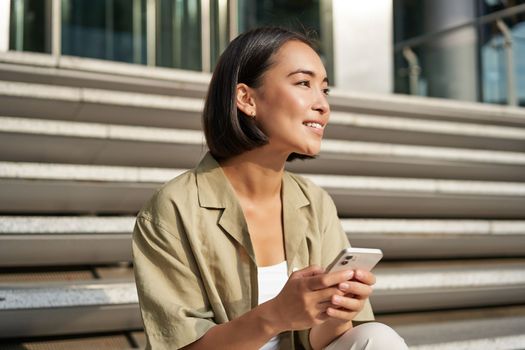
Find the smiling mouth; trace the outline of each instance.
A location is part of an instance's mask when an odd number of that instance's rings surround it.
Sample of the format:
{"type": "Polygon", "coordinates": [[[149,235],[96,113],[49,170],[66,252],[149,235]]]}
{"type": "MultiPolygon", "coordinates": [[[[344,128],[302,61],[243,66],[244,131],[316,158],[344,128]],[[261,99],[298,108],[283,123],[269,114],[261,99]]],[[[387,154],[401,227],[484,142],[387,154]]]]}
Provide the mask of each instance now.
{"type": "Polygon", "coordinates": [[[323,129],[323,125],[319,124],[321,123],[311,122],[307,122],[302,124],[312,128],[319,129],[323,129]]]}

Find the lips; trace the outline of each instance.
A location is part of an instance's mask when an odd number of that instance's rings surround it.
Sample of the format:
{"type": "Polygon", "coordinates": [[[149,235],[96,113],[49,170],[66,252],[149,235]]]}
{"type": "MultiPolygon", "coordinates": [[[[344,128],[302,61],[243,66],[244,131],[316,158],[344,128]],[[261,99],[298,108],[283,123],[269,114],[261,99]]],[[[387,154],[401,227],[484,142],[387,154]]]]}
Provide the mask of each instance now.
{"type": "Polygon", "coordinates": [[[320,121],[309,120],[302,123],[311,131],[320,136],[323,136],[324,131],[324,127],[325,125],[320,121]]]}
{"type": "Polygon", "coordinates": [[[323,125],[317,122],[307,122],[303,123],[303,124],[309,127],[315,128],[318,129],[322,129],[323,127],[323,125]]]}

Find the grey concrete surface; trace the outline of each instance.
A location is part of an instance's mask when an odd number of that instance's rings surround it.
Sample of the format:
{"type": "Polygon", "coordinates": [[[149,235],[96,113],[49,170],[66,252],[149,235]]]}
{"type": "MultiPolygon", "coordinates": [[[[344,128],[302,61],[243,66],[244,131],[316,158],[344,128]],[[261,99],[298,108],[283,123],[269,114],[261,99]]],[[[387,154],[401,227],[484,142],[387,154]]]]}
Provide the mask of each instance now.
{"type": "MultiPolygon", "coordinates": [[[[384,260],[455,258],[525,257],[525,222],[517,220],[508,221],[502,220],[412,220],[400,219],[396,220],[374,219],[341,219],[342,224],[352,245],[358,247],[373,247],[383,249],[384,260]]],[[[134,217],[85,217],[0,216],[0,266],[40,266],[76,264],[97,264],[112,263],[131,260],[130,236],[134,225],[134,217]]]]}
{"type": "MultiPolygon", "coordinates": [[[[422,217],[432,215],[436,217],[468,217],[479,218],[490,217],[519,219],[524,217],[525,195],[525,184],[510,182],[468,181],[455,180],[391,178],[305,174],[306,178],[323,187],[331,194],[341,216],[364,217],[371,215],[389,217],[422,217]]],[[[180,169],[168,169],[28,163],[0,162],[0,210],[7,212],[63,212],[92,213],[96,212],[115,213],[136,213],[154,189],[184,171],[180,169]]]]}
{"type": "Polygon", "coordinates": [[[510,305],[499,307],[487,307],[476,309],[454,310],[408,313],[393,315],[378,315],[378,321],[390,325],[404,338],[411,349],[522,349],[523,341],[523,330],[525,326],[525,308],[521,305],[510,305]]]}
{"type": "Polygon", "coordinates": [[[525,111],[521,108],[462,101],[395,94],[390,95],[384,94],[370,94],[332,89],[330,101],[332,110],[372,114],[385,114],[396,116],[412,117],[422,119],[460,121],[490,124],[523,126],[525,122],[525,111]]]}
{"type": "MultiPolygon", "coordinates": [[[[195,166],[207,150],[204,144],[204,136],[200,131],[105,124],[46,120],[26,118],[0,117],[0,158],[4,160],[23,162],[34,161],[54,163],[73,163],[107,165],[127,165],[147,167],[176,167],[191,168],[195,166]]],[[[405,145],[371,142],[349,141],[328,139],[323,141],[321,153],[317,159],[305,162],[298,161],[287,164],[288,169],[298,172],[335,174],[410,177],[513,181],[525,180],[525,154],[518,152],[484,150],[442,147],[405,145]]]]}
{"type": "Polygon", "coordinates": [[[25,83],[0,81],[0,100],[3,115],[18,116],[36,118],[83,121],[121,124],[172,127],[195,129],[200,128],[200,116],[203,106],[203,100],[199,98],[194,98],[116,91],[25,83]]]}

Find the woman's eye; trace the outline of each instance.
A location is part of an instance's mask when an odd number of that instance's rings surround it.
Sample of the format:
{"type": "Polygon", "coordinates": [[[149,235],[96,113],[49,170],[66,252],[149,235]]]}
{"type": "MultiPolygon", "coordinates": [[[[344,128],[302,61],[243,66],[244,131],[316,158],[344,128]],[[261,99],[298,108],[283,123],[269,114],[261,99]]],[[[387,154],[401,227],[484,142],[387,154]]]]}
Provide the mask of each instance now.
{"type": "Polygon", "coordinates": [[[310,87],[310,82],[308,81],[301,81],[297,83],[297,85],[306,86],[306,87],[310,87]]]}
{"type": "Polygon", "coordinates": [[[324,94],[328,96],[330,92],[330,89],[328,88],[326,88],[322,90],[324,94]]]}

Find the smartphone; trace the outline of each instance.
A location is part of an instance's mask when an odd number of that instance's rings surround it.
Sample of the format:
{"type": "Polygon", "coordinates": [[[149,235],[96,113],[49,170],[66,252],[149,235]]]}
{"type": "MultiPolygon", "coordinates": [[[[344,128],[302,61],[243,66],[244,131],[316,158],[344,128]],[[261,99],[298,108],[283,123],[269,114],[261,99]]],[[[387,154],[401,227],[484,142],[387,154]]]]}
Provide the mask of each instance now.
{"type": "Polygon", "coordinates": [[[324,270],[327,272],[334,272],[349,269],[355,270],[358,269],[369,271],[371,271],[376,264],[380,261],[383,256],[381,249],[369,248],[354,248],[350,247],[342,250],[329,266],[324,270]]]}

